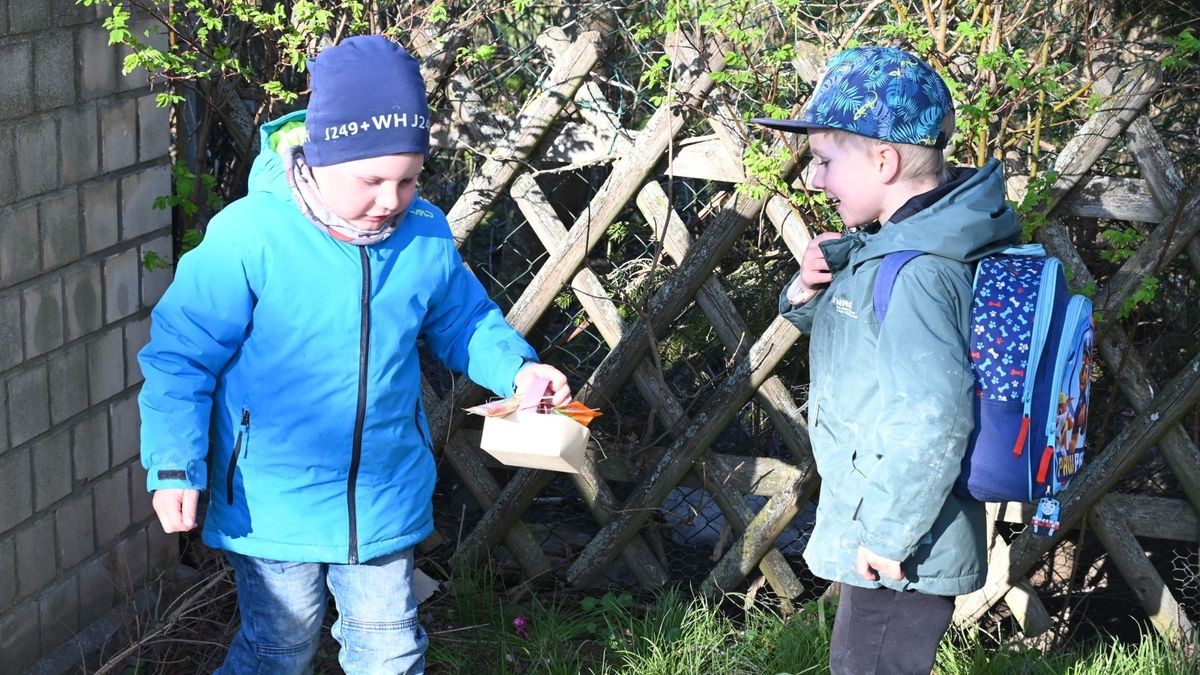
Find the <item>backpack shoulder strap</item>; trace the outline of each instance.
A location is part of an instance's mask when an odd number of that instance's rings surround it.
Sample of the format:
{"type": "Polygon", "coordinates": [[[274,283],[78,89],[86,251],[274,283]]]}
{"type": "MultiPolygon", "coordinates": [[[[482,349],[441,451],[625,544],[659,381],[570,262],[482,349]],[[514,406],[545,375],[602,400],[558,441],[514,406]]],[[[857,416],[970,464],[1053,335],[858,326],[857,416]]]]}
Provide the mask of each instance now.
{"type": "Polygon", "coordinates": [[[900,271],[908,262],[925,253],[917,250],[904,250],[886,254],[878,270],[873,291],[873,306],[877,323],[881,324],[886,316],[893,288],[900,271]]]}

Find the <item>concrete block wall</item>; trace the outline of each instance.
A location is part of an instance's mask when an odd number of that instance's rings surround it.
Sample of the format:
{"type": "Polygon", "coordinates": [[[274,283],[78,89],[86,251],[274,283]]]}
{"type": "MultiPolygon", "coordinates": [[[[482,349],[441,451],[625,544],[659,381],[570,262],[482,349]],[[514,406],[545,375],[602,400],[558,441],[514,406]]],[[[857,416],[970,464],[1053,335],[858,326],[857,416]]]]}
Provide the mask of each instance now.
{"type": "Polygon", "coordinates": [[[170,213],[151,208],[154,198],[170,192],[169,114],[156,106],[144,73],[121,75],[121,49],[109,45],[101,9],[78,6],[73,0],[0,0],[0,662],[3,672],[21,673],[77,647],[72,642],[177,561],[177,539],[163,534],[150,508],[138,456],[136,395],[142,377],[133,356],[148,337],[149,311],[169,281],[169,271],[148,271],[139,263],[147,250],[170,257],[170,213]]]}

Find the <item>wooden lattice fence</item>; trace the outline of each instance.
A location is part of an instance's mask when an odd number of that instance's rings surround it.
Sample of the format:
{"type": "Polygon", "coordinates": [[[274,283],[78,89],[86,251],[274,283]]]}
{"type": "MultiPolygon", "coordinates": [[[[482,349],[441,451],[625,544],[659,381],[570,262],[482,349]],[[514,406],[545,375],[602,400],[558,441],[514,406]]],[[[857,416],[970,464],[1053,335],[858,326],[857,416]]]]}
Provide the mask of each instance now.
{"type": "MultiPolygon", "coordinates": [[[[455,236],[466,241],[501,195],[508,194],[549,254],[507,316],[518,331],[529,332],[564,288],[570,288],[611,350],[576,395],[586,403],[598,405],[632,382],[674,441],[639,468],[618,453],[591,452],[582,472],[571,479],[600,528],[566,568],[555,569],[521,517],[555,474],[522,469],[501,485],[456,411],[478,400],[480,391],[461,386],[442,398],[429,385],[424,389],[436,443],[484,513],[458,541],[454,563],[478,562],[503,543],[529,580],[557,575],[573,585],[588,586],[619,556],[642,587],[658,587],[669,580],[663,561],[640,532],[678,484],[699,485],[712,494],[736,535],[701,587],[709,596],[740,588],[756,568],[778,597],[798,598],[805,587],[774,542],[816,491],[817,483],[802,409],[774,370],[799,336],[781,317],[754,336],[713,270],[749,225],[768,222],[794,257],[800,258],[811,236],[800,215],[782,196],[751,197],[733,187],[747,180],[740,163],[750,133],[727,93],[712,78],[725,67],[720,50],[679,37],[669,48],[675,66],[672,97],[636,132],[624,129],[592,74],[602,54],[596,32],[571,40],[551,29],[537,41],[554,67],[508,128],[500,127],[470,95],[470,83],[447,81],[455,119],[437,134],[441,144],[467,143],[487,157],[448,214],[455,236]],[[677,266],[653,295],[647,312],[628,322],[585,259],[621,211],[631,205],[638,209],[677,266]],[[671,393],[654,362],[656,341],[692,302],[704,313],[727,352],[730,369],[711,396],[689,410],[671,393]],[[530,159],[537,150],[559,153],[567,164],[603,154],[611,161],[609,174],[575,222],[564,224],[537,183],[530,159]],[[790,450],[791,460],[715,454],[712,442],[753,397],[790,450]],[[709,224],[698,239],[692,236],[654,176],[665,165],[665,173],[721,182],[709,224]],[[677,137],[699,120],[712,132],[686,140],[677,137]],[[559,118],[569,106],[588,124],[563,124],[559,118]],[[769,498],[757,513],[746,503],[748,493],[769,498]],[[610,481],[634,483],[619,500],[610,481]]],[[[1166,384],[1154,383],[1115,317],[1145,276],[1162,270],[1167,261],[1186,254],[1194,275],[1200,279],[1200,185],[1185,183],[1143,111],[1161,81],[1154,63],[1119,69],[1094,84],[1106,100],[1059,153],[1044,212],[1049,220],[1035,237],[1066,264],[1075,287],[1097,286],[1058,218],[1071,215],[1157,223],[1153,233],[1095,295],[1098,349],[1137,416],[1086,466],[1062,497],[1065,528],[1053,539],[1021,533],[1009,544],[993,535],[987,587],[959,601],[958,622],[974,622],[1003,600],[1030,636],[1045,631],[1052,621],[1026,574],[1047,556],[1072,529],[1086,524],[1098,537],[1160,632],[1172,635],[1194,635],[1192,623],[1138,544],[1138,536],[1198,542],[1197,510],[1200,505],[1200,450],[1178,422],[1200,402],[1200,355],[1166,384]],[[1155,444],[1165,456],[1188,501],[1115,493],[1109,490],[1155,444]],[[1095,176],[1090,171],[1104,152],[1118,141],[1136,158],[1140,179],[1095,176]]],[[[414,46],[425,60],[430,87],[440,86],[455,44],[431,41],[414,46]]],[[[1029,504],[990,504],[992,521],[1021,522],[1029,517],[1029,504]]],[[[805,152],[799,147],[783,170],[790,177],[798,171],[805,152]]],[[[1013,180],[1010,197],[1019,198],[1023,186],[1013,180]]]]}

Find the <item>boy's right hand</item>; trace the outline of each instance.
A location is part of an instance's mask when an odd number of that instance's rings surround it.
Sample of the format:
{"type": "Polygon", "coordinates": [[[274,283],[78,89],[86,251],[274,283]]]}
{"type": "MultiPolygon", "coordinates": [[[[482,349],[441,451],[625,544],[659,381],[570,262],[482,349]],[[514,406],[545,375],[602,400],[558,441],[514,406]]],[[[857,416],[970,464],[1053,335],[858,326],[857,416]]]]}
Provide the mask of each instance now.
{"type": "Polygon", "coordinates": [[[827,284],[832,280],[832,274],[826,261],[824,253],[819,246],[823,242],[840,238],[844,235],[839,232],[824,232],[811,239],[805,251],[801,266],[802,272],[800,279],[808,289],[814,289],[827,284]]]}
{"type": "Polygon", "coordinates": [[[864,579],[868,581],[877,581],[881,576],[896,581],[904,580],[904,575],[901,562],[884,557],[859,544],[857,551],[855,568],[857,573],[864,579]]]}
{"type": "Polygon", "coordinates": [[[199,494],[199,490],[193,489],[159,489],[154,491],[152,498],[152,504],[163,528],[166,533],[190,531],[196,527],[196,514],[199,494]]]}
{"type": "Polygon", "coordinates": [[[823,241],[840,238],[844,235],[838,232],[826,232],[818,235],[810,240],[801,261],[801,271],[787,292],[788,301],[795,305],[803,304],[812,298],[820,287],[828,284],[832,280],[832,275],[820,245],[823,241]]]}

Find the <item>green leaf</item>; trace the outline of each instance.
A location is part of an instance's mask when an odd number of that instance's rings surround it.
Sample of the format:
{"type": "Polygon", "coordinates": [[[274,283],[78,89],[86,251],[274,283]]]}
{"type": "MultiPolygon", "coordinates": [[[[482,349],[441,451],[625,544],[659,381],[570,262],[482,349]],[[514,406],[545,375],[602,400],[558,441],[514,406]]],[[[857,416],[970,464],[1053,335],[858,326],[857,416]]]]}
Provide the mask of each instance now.
{"type": "Polygon", "coordinates": [[[143,254],[142,265],[146,270],[151,271],[166,269],[170,269],[171,265],[169,261],[153,251],[148,251],[143,254]]]}

